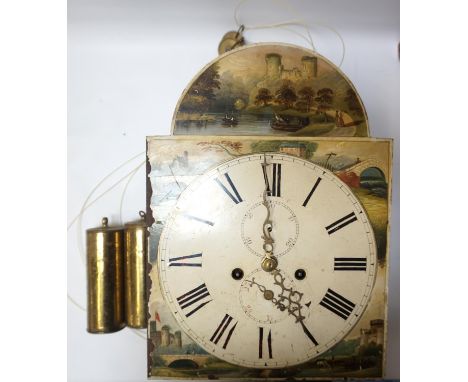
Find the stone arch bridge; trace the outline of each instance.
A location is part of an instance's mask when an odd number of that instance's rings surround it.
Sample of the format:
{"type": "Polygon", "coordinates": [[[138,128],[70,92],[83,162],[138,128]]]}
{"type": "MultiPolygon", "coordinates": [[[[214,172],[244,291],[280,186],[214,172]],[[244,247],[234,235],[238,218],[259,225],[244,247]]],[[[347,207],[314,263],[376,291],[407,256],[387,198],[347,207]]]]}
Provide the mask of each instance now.
{"type": "Polygon", "coordinates": [[[360,177],[361,175],[366,169],[375,167],[382,171],[385,177],[385,179],[388,183],[389,177],[387,164],[382,161],[378,159],[374,158],[370,158],[359,162],[347,168],[340,171],[341,172],[349,173],[353,172],[360,177]]]}
{"type": "Polygon", "coordinates": [[[160,356],[165,362],[167,367],[176,367],[177,363],[183,361],[187,361],[187,363],[194,363],[199,367],[203,367],[207,362],[209,358],[209,355],[182,354],[178,354],[170,355],[166,354],[160,356]]]}

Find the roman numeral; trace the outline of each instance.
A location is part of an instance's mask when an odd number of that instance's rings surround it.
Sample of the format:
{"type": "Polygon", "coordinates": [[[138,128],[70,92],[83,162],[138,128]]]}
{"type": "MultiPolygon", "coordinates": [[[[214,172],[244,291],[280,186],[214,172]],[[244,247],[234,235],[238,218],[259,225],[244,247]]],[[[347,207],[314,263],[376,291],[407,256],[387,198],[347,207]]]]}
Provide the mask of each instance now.
{"type": "MultiPolygon", "coordinates": [[[[263,358],[263,351],[264,333],[264,329],[263,327],[259,327],[259,358],[263,358]]],[[[268,351],[268,358],[272,359],[272,345],[271,328],[266,339],[268,351]]]]}
{"type": "Polygon", "coordinates": [[[303,322],[304,321],[300,321],[300,323],[304,332],[309,339],[313,342],[315,346],[318,346],[318,343],[314,337],[308,329],[303,322]]]}
{"type": "Polygon", "coordinates": [[[357,220],[357,218],[354,212],[351,213],[338,220],[326,227],[325,227],[329,235],[330,235],[357,220]]]}
{"type": "Polygon", "coordinates": [[[334,270],[337,271],[366,271],[367,262],[367,258],[335,258],[334,261],[334,270]]]}
{"type": "MultiPolygon", "coordinates": [[[[210,294],[205,284],[203,284],[182,295],[177,298],[177,302],[179,303],[181,309],[189,308],[193,305],[211,295],[210,294]]],[[[206,300],[196,306],[186,314],[185,313],[186,317],[189,317],[200,309],[207,304],[213,300],[206,300]]]]}
{"type": "Polygon", "coordinates": [[[304,202],[303,201],[303,206],[306,207],[310,199],[314,193],[320,183],[322,179],[322,178],[319,177],[316,181],[311,190],[307,196],[304,202]]]}
{"type": "Polygon", "coordinates": [[[346,320],[352,312],[355,306],[355,304],[345,298],[332,290],[328,289],[323,299],[319,304],[340,317],[346,320]]]}
{"type": "Polygon", "coordinates": [[[223,319],[210,339],[210,341],[217,345],[219,341],[220,341],[227,329],[231,326],[229,330],[226,335],[226,338],[223,344],[223,349],[226,349],[227,346],[235,329],[237,325],[237,321],[233,322],[233,318],[228,314],[225,314],[224,318],[223,319]],[[230,325],[233,324],[232,326],[230,325]]]}
{"type": "Polygon", "coordinates": [[[200,267],[202,266],[201,262],[192,262],[194,261],[189,259],[200,258],[202,257],[202,253],[198,253],[198,254],[189,255],[185,256],[170,258],[169,259],[169,267],[172,266],[181,266],[196,267],[200,267]],[[184,260],[189,260],[187,261],[182,261],[184,260]]]}
{"type": "Polygon", "coordinates": [[[228,173],[225,173],[224,176],[226,179],[229,186],[228,186],[227,188],[219,178],[214,179],[217,183],[228,196],[237,204],[243,201],[235,186],[230,177],[228,173]],[[229,187],[230,191],[228,188],[229,187]]]}
{"type": "Polygon", "coordinates": [[[273,163],[272,166],[272,189],[270,186],[269,177],[267,173],[266,165],[262,164],[262,169],[264,177],[265,187],[266,185],[267,195],[270,196],[281,197],[281,164],[273,163]]]}

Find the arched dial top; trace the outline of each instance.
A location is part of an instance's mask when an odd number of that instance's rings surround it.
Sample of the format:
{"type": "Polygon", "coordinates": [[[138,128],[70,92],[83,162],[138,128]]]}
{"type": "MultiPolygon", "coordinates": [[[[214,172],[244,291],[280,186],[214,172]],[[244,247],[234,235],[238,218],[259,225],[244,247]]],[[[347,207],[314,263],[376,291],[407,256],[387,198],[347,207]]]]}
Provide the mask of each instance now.
{"type": "Polygon", "coordinates": [[[226,162],[198,177],[183,191],[161,234],[158,255],[158,266],[162,291],[177,321],[188,336],[213,355],[237,365],[259,368],[280,368],[302,363],[320,355],[341,340],[359,320],[370,298],[376,274],[376,247],[373,232],[364,209],[348,187],[330,172],[308,161],[280,153],[246,155],[226,162]],[[261,265],[266,257],[272,257],[277,263],[269,273],[261,265]],[[264,252],[267,239],[271,240],[271,253],[264,252]]]}

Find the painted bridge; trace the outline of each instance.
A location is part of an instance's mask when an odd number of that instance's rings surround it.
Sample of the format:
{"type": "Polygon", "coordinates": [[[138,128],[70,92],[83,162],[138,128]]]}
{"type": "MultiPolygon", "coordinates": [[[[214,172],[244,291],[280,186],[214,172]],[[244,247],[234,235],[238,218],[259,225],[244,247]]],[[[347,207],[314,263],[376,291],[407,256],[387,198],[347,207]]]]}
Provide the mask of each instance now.
{"type": "Polygon", "coordinates": [[[209,355],[182,354],[181,354],[176,354],[172,355],[161,355],[161,358],[166,362],[166,366],[171,367],[182,367],[186,366],[195,367],[201,367],[205,365],[208,360],[209,355]]]}
{"type": "Polygon", "coordinates": [[[360,177],[363,171],[370,168],[378,168],[384,175],[387,182],[389,178],[388,169],[385,163],[379,159],[373,158],[368,159],[364,160],[353,165],[352,166],[342,170],[339,172],[344,172],[349,173],[353,172],[360,177]]]}

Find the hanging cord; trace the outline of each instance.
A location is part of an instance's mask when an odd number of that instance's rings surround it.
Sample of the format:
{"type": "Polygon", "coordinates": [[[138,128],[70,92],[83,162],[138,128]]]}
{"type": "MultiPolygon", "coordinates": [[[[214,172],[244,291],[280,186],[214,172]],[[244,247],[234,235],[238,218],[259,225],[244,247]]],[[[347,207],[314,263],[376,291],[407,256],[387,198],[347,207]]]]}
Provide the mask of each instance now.
{"type": "Polygon", "coordinates": [[[67,293],[67,297],[69,301],[79,309],[83,311],[86,311],[86,309],[72,298],[69,293],[67,293]]]}
{"type": "MultiPolygon", "coordinates": [[[[137,169],[137,168],[134,169],[129,173],[124,176],[105,191],[102,193],[92,201],[88,203],[87,202],[98,188],[103,183],[112,175],[118,170],[123,167],[123,165],[118,168],[114,170],[110,173],[97,184],[90,193],[80,209],[80,213],[73,218],[70,222],[67,227],[67,232],[83,214],[84,211],[86,210],[110,191],[117,186],[137,169]]],[[[129,163],[128,160],[125,164],[129,163]]],[[[138,166],[139,168],[143,163],[138,166]]],[[[132,158],[135,159],[136,157],[132,158]]],[[[140,155],[142,154],[137,154],[140,155]]]]}
{"type": "Polygon", "coordinates": [[[133,172],[131,172],[125,185],[121,196],[119,213],[120,223],[122,225],[124,224],[122,216],[123,206],[126,193],[129,185],[133,179],[133,178],[137,173],[140,168],[146,164],[146,161],[144,161],[135,168],[133,172]]]}
{"type": "Polygon", "coordinates": [[[294,8],[292,5],[285,0],[281,1],[275,1],[277,5],[285,9],[294,15],[297,19],[281,22],[269,24],[255,25],[246,25],[241,22],[238,15],[241,6],[249,0],[240,0],[234,10],[234,19],[236,24],[239,28],[243,27],[244,30],[273,29],[283,29],[295,34],[305,40],[312,48],[312,50],[317,51],[311,33],[311,26],[314,25],[322,27],[330,30],[339,38],[342,48],[342,52],[340,61],[338,67],[341,67],[345,57],[346,51],[346,46],[343,38],[337,30],[329,25],[317,22],[307,23],[294,8]],[[289,28],[285,28],[288,26],[298,26],[303,27],[307,35],[307,36],[299,32],[289,28]]]}
{"type": "MultiPolygon", "coordinates": [[[[105,181],[126,165],[145,153],[144,152],[136,155],[126,161],[113,170],[100,181],[96,185],[89,194],[82,206],[78,215],[68,224],[67,231],[69,231],[74,224],[78,221],[78,231],[77,229],[78,237],[78,249],[84,266],[86,263],[84,253],[81,233],[82,231],[82,217],[85,211],[127,178],[130,177],[130,181],[136,173],[145,163],[145,162],[140,163],[137,167],[122,177],[93,200],[90,203],[89,201],[93,195],[105,181]]],[[[129,184],[128,181],[122,194],[120,206],[122,210],[123,199],[129,184]]],[[[120,209],[120,220],[122,223],[122,214],[120,209]]],[[[69,299],[76,304],[76,302],[71,298],[69,299]]]]}
{"type": "MultiPolygon", "coordinates": [[[[119,170],[126,165],[138,157],[145,153],[140,153],[129,159],[123,163],[102,179],[92,190],[86,199],[82,206],[81,210],[77,217],[77,235],[79,239],[78,242],[78,247],[79,251],[83,264],[85,264],[84,248],[82,238],[82,219],[84,211],[88,208],[88,202],[99,187],[108,179],[119,170]]],[[[95,200],[96,201],[118,185],[119,184],[134,171],[137,171],[139,167],[123,177],[112,186],[108,189],[95,200]]]]}
{"type": "MultiPolygon", "coordinates": [[[[123,224],[122,213],[123,203],[129,184],[138,171],[146,162],[144,161],[139,164],[131,171],[122,177],[93,200],[89,202],[92,197],[102,184],[118,171],[131,162],[144,154],[144,151],[132,157],[124,162],[108,174],[99,182],[95,186],[85,200],[80,210],[80,213],[72,219],[72,220],[68,225],[67,230],[68,232],[77,221],[78,245],[80,256],[85,265],[85,259],[81,234],[82,230],[82,217],[85,211],[95,203],[125,180],[128,178],[122,193],[120,203],[120,223],[123,224]]],[[[79,309],[85,312],[87,310],[73,298],[72,298],[67,291],[67,299],[79,309]]],[[[131,332],[143,339],[146,340],[146,336],[142,334],[139,330],[131,328],[131,332]]]]}

